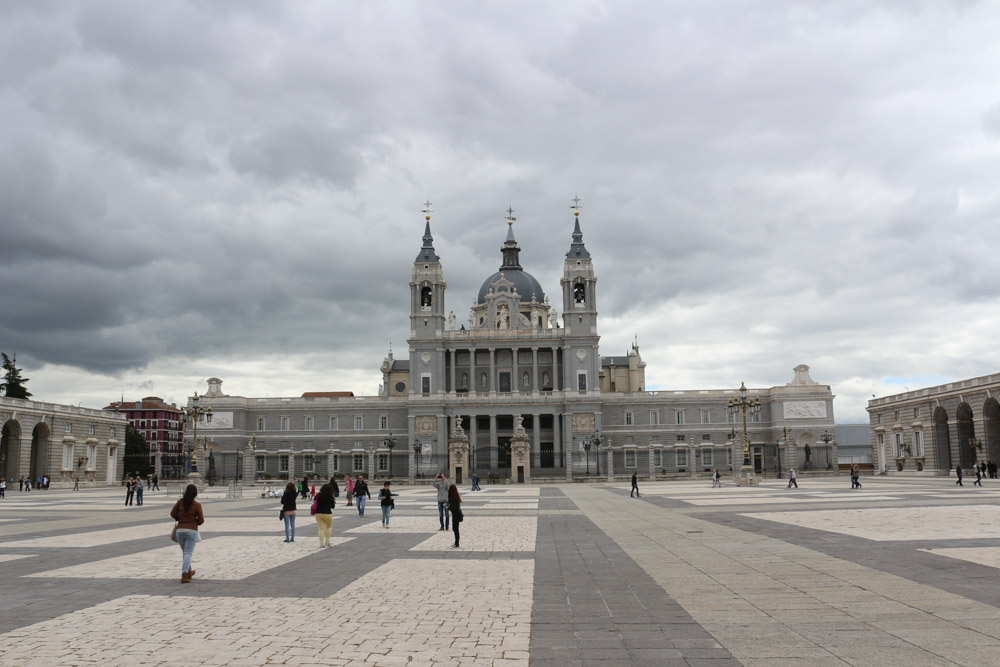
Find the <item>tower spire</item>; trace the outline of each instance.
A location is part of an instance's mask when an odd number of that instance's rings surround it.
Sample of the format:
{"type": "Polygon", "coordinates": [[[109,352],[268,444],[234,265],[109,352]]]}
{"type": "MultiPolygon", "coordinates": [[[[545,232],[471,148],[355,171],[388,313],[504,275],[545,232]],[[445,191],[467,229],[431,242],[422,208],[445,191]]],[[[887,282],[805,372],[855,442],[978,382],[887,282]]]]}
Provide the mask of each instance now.
{"type": "Polygon", "coordinates": [[[519,254],[520,250],[513,233],[513,224],[517,219],[513,216],[514,210],[510,205],[507,210],[507,216],[508,232],[506,240],[501,249],[503,260],[500,270],[523,270],[519,262],[519,254]]]}
{"type": "Polygon", "coordinates": [[[580,209],[583,208],[578,204],[582,199],[575,195],[572,200],[574,203],[570,207],[574,212],[574,230],[572,236],[572,242],[570,250],[566,255],[567,258],[590,258],[590,255],[585,246],[583,240],[583,236],[579,222],[580,209]]]}
{"type": "Polygon", "coordinates": [[[423,237],[423,244],[415,262],[438,262],[439,258],[433,246],[433,237],[431,233],[430,224],[431,203],[428,199],[424,204],[422,211],[425,215],[425,231],[423,237]]]}

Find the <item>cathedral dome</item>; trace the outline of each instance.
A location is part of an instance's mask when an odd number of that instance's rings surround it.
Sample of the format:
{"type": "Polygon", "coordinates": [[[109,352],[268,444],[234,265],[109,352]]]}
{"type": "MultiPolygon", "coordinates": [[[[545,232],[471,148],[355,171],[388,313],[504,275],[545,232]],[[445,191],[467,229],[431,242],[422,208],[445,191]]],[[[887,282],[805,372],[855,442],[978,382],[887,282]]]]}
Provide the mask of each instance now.
{"type": "Polygon", "coordinates": [[[477,299],[477,303],[482,304],[486,302],[486,296],[493,284],[502,277],[513,284],[523,303],[531,302],[533,296],[536,301],[542,303],[545,299],[545,295],[539,282],[530,274],[519,267],[515,268],[505,267],[504,270],[496,272],[486,279],[480,288],[477,299]]]}

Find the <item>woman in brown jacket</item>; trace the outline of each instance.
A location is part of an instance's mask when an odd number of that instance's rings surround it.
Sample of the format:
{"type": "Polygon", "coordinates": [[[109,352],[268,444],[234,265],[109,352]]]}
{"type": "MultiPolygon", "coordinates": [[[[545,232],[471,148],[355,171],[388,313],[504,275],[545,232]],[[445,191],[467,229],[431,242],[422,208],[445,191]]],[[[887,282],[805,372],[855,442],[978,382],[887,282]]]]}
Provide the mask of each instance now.
{"type": "Polygon", "coordinates": [[[198,493],[197,487],[193,484],[189,484],[186,488],[182,498],[175,504],[170,513],[171,517],[177,521],[176,537],[183,554],[181,583],[189,583],[195,574],[195,570],[191,569],[191,559],[196,543],[199,538],[198,527],[204,523],[204,517],[201,504],[194,500],[198,493]]]}

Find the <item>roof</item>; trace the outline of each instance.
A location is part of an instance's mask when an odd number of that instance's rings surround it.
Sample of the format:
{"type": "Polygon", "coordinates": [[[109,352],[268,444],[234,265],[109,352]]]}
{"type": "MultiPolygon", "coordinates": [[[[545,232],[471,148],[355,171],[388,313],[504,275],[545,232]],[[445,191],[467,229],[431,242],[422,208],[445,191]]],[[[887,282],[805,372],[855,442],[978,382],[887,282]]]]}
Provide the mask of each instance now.
{"type": "Polygon", "coordinates": [[[486,296],[493,284],[502,277],[512,283],[523,303],[529,303],[533,296],[538,303],[544,302],[545,295],[539,282],[530,274],[519,267],[514,269],[508,269],[494,273],[484,282],[478,293],[477,302],[481,304],[486,302],[486,296]]]}
{"type": "Polygon", "coordinates": [[[409,370],[409,360],[395,360],[394,358],[390,371],[398,371],[409,370]]]}
{"type": "Polygon", "coordinates": [[[354,397],[354,393],[350,391],[334,391],[332,392],[304,392],[301,397],[304,398],[329,398],[350,397],[354,397]]]}
{"type": "Polygon", "coordinates": [[[104,410],[121,412],[135,410],[162,410],[180,413],[180,408],[174,405],[164,403],[162,398],[153,396],[154,397],[145,397],[139,401],[114,401],[106,407],[102,408],[104,410]]]}
{"type": "Polygon", "coordinates": [[[608,366],[612,365],[621,366],[629,366],[628,356],[608,356],[601,358],[601,362],[602,366],[608,366]]]}

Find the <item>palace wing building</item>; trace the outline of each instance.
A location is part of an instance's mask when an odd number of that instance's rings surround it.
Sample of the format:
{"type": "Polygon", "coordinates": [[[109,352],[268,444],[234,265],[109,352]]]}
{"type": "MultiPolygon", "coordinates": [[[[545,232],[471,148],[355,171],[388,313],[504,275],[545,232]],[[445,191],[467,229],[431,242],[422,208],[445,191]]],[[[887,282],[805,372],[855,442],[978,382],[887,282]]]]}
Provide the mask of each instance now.
{"type": "MultiPolygon", "coordinates": [[[[467,436],[470,466],[483,480],[512,478],[511,442],[516,433],[527,442],[531,481],[638,474],[643,478],[707,475],[716,468],[728,475],[743,463],[743,419],[729,415],[726,406],[739,390],[646,391],[645,363],[636,345],[624,356],[600,356],[597,275],[576,210],[558,293],[550,293],[521,265],[511,217],[497,270],[485,279],[475,297],[466,319],[447,309],[444,266],[436,251],[428,215],[423,238],[411,270],[408,359],[395,359],[391,350],[381,365],[382,381],[379,396],[358,397],[349,392],[308,392],[298,397],[250,398],[224,394],[220,378],[211,378],[200,404],[214,410],[197,425],[211,452],[211,476],[277,479],[361,472],[372,477],[425,478],[448,469],[449,440],[467,436]]],[[[758,472],[773,473],[782,468],[836,471],[832,389],[810,379],[808,366],[798,365],[787,385],[750,390],[761,399],[762,409],[747,426],[752,462],[758,472]]]]}

